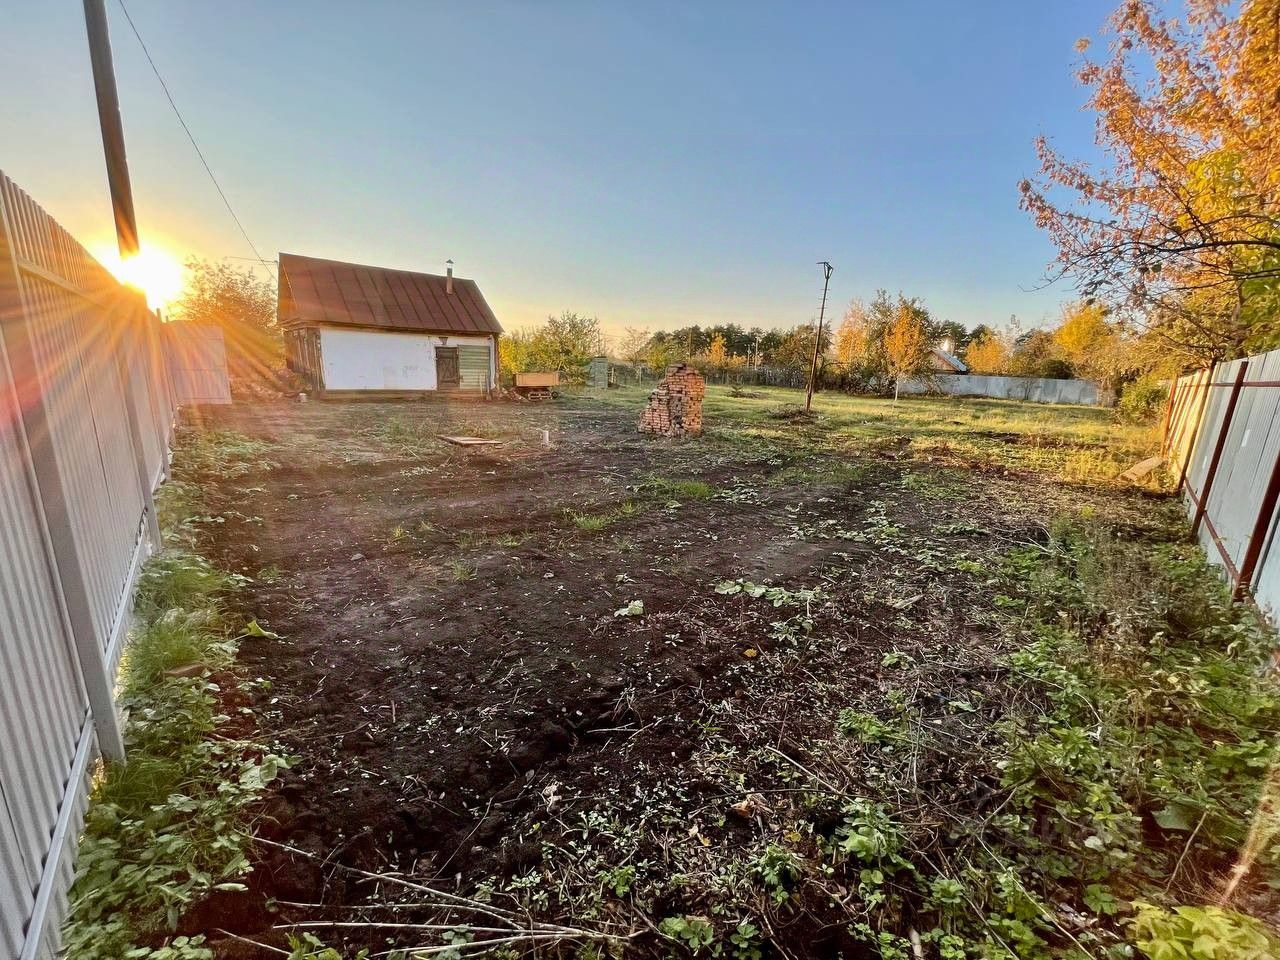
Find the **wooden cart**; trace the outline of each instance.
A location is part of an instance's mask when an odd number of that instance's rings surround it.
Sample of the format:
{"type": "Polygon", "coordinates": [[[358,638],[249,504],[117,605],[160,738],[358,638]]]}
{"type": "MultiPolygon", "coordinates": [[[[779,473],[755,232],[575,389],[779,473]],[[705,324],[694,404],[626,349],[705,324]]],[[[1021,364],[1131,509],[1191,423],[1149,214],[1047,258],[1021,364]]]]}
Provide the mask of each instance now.
{"type": "Polygon", "coordinates": [[[552,388],[559,386],[559,374],[557,370],[550,372],[524,372],[515,374],[515,390],[527,399],[536,400],[551,400],[553,396],[552,388]]]}

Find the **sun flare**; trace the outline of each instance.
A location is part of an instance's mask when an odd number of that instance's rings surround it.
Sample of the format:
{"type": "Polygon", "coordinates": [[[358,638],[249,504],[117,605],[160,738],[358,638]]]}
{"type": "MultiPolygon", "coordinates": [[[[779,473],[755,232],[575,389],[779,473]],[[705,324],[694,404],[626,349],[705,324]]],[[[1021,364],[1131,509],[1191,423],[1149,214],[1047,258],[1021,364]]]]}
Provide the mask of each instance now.
{"type": "Polygon", "coordinates": [[[181,294],[184,283],[184,267],[175,256],[161,249],[144,245],[138,254],[123,261],[114,249],[104,248],[95,252],[96,258],[121,281],[143,292],[152,310],[168,306],[181,294]]]}

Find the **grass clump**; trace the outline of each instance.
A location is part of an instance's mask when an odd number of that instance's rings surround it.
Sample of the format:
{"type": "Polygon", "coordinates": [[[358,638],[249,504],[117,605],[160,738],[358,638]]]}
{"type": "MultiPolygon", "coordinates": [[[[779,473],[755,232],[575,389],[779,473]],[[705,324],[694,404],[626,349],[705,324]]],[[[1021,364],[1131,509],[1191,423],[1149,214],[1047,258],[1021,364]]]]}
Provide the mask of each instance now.
{"type": "Polygon", "coordinates": [[[669,478],[651,474],[640,483],[639,491],[656,499],[675,500],[701,500],[710,498],[715,492],[713,485],[701,480],[682,478],[669,478]]]}
{"type": "Polygon", "coordinates": [[[789,465],[770,475],[767,482],[773,486],[829,485],[836,486],[846,486],[860,482],[866,477],[867,469],[866,464],[837,460],[814,460],[810,459],[789,465]]]}
{"type": "Polygon", "coordinates": [[[581,530],[588,532],[598,532],[613,524],[638,515],[641,511],[641,506],[633,501],[625,501],[614,509],[599,513],[592,513],[584,511],[566,510],[566,516],[581,530]]]}
{"type": "MultiPolygon", "coordinates": [[[[84,827],[64,935],[65,953],[81,960],[116,960],[121,957],[173,960],[209,960],[213,955],[202,936],[173,937],[183,914],[212,892],[241,890],[248,871],[253,812],[265,786],[288,761],[249,738],[253,717],[245,702],[248,683],[235,669],[241,631],[227,604],[240,582],[195,553],[172,548],[149,561],[141,576],[135,604],[136,625],[121,662],[119,704],[129,717],[124,729],[126,762],[106,764],[94,785],[84,827]]],[[[182,535],[184,517],[171,509],[166,533],[182,535]]],[[[199,500],[184,488],[165,508],[182,501],[193,511],[199,500]]]]}

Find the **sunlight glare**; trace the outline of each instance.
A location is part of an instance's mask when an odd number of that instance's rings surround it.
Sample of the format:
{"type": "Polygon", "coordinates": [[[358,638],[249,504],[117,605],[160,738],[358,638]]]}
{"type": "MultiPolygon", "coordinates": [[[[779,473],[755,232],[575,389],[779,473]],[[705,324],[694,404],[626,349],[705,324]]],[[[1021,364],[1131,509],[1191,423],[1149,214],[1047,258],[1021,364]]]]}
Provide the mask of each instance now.
{"type": "Polygon", "coordinates": [[[121,281],[143,292],[151,310],[166,307],[179,297],[184,285],[184,267],[175,256],[161,249],[144,245],[137,255],[123,262],[114,249],[106,248],[94,252],[97,259],[121,281]]]}

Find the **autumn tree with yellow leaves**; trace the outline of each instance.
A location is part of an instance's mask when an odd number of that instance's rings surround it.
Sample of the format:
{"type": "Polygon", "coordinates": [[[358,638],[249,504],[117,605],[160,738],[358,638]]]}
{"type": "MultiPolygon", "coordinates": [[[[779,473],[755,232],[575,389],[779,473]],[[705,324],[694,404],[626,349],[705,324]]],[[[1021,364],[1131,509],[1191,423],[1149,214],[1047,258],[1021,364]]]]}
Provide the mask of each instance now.
{"type": "Polygon", "coordinates": [[[1184,19],[1167,18],[1154,0],[1125,0],[1110,21],[1111,44],[1104,58],[1085,58],[1077,76],[1090,91],[1089,105],[1097,114],[1097,140],[1109,159],[1101,168],[1060,156],[1043,137],[1037,142],[1041,175],[1021,184],[1022,204],[1053,240],[1059,251],[1054,274],[1075,278],[1086,298],[1104,301],[1136,318],[1167,349],[1195,363],[1280,345],[1280,78],[1280,0],[1189,0],[1184,19]]]}
{"type": "Polygon", "coordinates": [[[1006,372],[1010,358],[1010,349],[1005,337],[992,330],[984,330],[971,342],[964,354],[964,362],[972,373],[984,375],[998,375],[1006,372]]]}
{"type": "Polygon", "coordinates": [[[853,300],[846,311],[836,331],[834,341],[835,362],[848,366],[862,362],[868,354],[869,340],[869,325],[866,306],[861,301],[853,300]]]}
{"type": "Polygon", "coordinates": [[[898,399],[901,381],[906,378],[923,373],[928,369],[931,342],[928,313],[913,302],[900,297],[892,322],[885,331],[883,344],[888,372],[894,383],[894,400],[898,399]]]}

